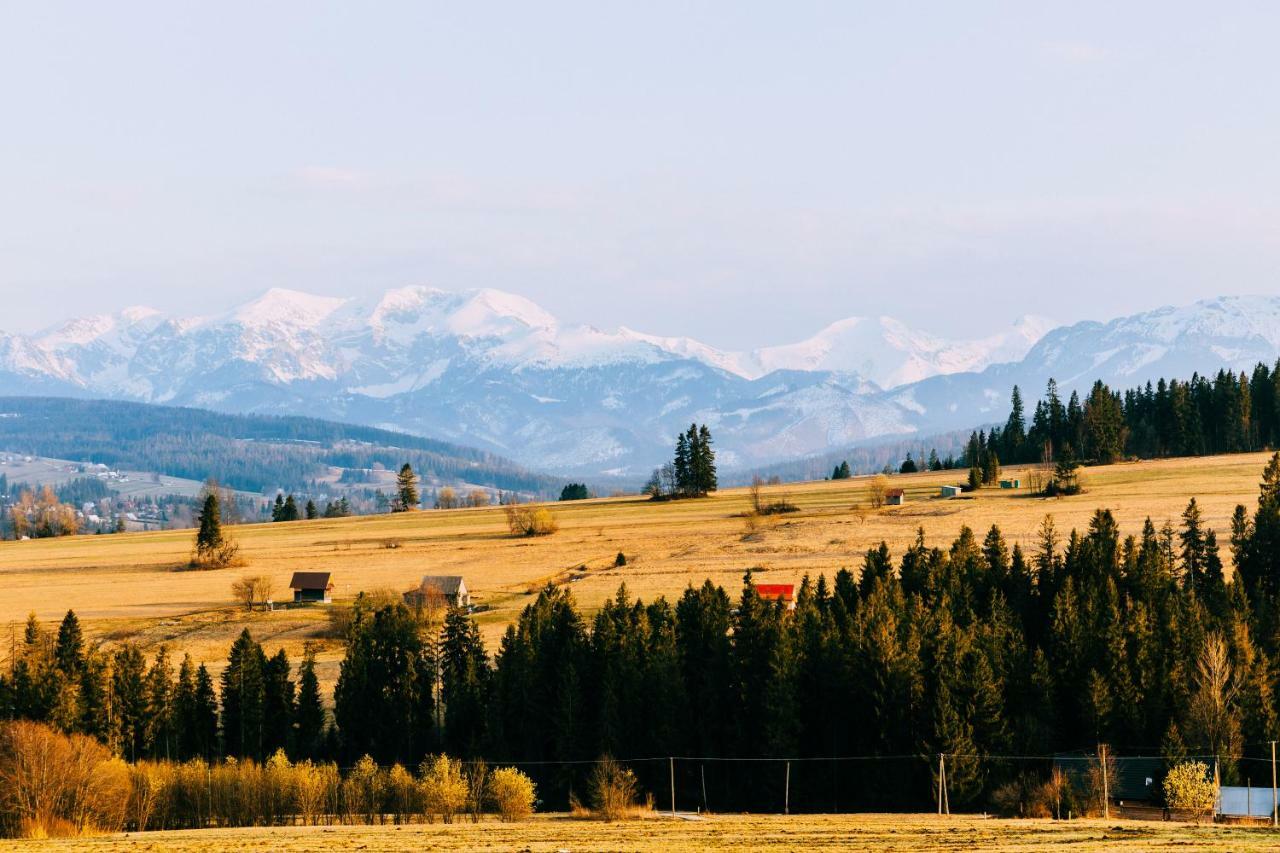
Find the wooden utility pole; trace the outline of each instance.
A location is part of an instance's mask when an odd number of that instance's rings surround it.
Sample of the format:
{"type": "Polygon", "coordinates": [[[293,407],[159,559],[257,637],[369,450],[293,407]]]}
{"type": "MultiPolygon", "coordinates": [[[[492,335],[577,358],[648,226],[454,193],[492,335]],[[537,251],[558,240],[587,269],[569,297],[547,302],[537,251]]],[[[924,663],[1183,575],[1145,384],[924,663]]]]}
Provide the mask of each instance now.
{"type": "Polygon", "coordinates": [[[1277,781],[1276,758],[1276,740],[1270,741],[1271,751],[1272,783],[1273,804],[1272,813],[1272,823],[1273,827],[1277,826],[1278,815],[1277,812],[1277,781]]]}
{"type": "Polygon", "coordinates": [[[674,818],[676,812],[674,778],[674,758],[669,756],[670,785],[671,797],[671,813],[674,818]]]}
{"type": "Polygon", "coordinates": [[[784,805],[784,815],[789,814],[789,790],[790,768],[790,761],[787,761],[785,767],[784,805]]]}
{"type": "Polygon", "coordinates": [[[1099,754],[1101,766],[1102,784],[1103,790],[1102,805],[1103,815],[1104,819],[1109,817],[1109,801],[1108,770],[1106,756],[1106,744],[1099,744],[1099,754]]]}
{"type": "Polygon", "coordinates": [[[940,817],[942,813],[943,784],[944,772],[943,757],[941,753],[939,755],[939,762],[937,778],[937,813],[940,817]]]}

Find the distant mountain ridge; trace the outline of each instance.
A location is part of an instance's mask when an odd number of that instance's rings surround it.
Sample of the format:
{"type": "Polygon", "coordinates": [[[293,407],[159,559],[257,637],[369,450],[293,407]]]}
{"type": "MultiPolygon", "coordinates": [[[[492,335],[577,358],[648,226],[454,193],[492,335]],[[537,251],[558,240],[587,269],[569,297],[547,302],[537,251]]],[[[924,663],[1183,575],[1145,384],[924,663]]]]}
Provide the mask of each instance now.
{"type": "Polygon", "coordinates": [[[879,437],[920,435],[1005,419],[1009,389],[1016,381],[1033,397],[1052,374],[1066,390],[1099,378],[1112,382],[1245,366],[1280,355],[1280,298],[1230,297],[1116,319],[1054,328],[1042,318],[1025,318],[1001,333],[974,340],[946,340],[885,317],[840,319],[805,341],[738,352],[722,350],[692,339],[566,324],[523,297],[491,289],[453,293],[426,287],[409,287],[347,299],[276,289],[220,315],[177,319],[143,308],[74,320],[33,336],[0,335],[0,393],[87,396],[212,408],[220,411],[308,415],[407,431],[501,454],[531,468],[574,474],[638,478],[668,455],[674,434],[694,420],[712,425],[725,467],[750,467],[823,452],[879,437]]]}

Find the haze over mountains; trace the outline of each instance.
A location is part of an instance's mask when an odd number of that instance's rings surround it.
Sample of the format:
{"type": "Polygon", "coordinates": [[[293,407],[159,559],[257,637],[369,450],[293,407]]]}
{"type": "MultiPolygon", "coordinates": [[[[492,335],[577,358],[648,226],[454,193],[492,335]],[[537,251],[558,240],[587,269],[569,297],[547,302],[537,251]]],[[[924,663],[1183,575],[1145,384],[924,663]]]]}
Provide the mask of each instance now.
{"type": "Polygon", "coordinates": [[[310,415],[403,430],[494,451],[540,470],[639,478],[668,455],[675,432],[694,420],[712,425],[724,467],[760,465],[878,438],[964,428],[1005,418],[1010,387],[1017,382],[1033,400],[1051,375],[1068,391],[1100,379],[1119,386],[1228,367],[1239,370],[1280,356],[1280,297],[1228,297],[1101,322],[1086,322],[1055,328],[1043,318],[1022,318],[1002,333],[974,340],[938,338],[889,317],[841,319],[804,341],[740,352],[722,351],[693,339],[564,324],[525,298],[491,289],[460,293],[413,286],[346,300],[277,289],[221,315],[199,318],[170,317],[145,307],[77,319],[30,337],[0,333],[0,394],[52,394],[198,406],[222,411],[310,415]]]}

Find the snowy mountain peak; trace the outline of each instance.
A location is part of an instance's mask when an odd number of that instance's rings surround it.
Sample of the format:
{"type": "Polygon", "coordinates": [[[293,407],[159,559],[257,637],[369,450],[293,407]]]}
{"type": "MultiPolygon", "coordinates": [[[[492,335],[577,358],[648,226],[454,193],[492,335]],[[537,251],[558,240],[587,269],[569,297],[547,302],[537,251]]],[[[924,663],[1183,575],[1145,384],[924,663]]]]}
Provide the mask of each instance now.
{"type": "Polygon", "coordinates": [[[229,316],[234,321],[248,327],[257,327],[275,325],[313,329],[349,301],[343,298],[320,296],[283,288],[271,288],[264,295],[233,310],[229,316]]]}

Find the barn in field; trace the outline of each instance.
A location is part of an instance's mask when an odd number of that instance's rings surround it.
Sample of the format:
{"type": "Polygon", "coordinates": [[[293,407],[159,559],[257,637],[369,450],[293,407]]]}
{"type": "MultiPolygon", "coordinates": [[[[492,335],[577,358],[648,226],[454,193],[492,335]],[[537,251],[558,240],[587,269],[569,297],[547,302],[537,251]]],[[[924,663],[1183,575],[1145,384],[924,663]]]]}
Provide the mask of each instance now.
{"type": "Polygon", "coordinates": [[[754,589],[761,600],[768,601],[782,601],[787,609],[795,609],[794,584],[757,584],[754,589]]]}
{"type": "Polygon", "coordinates": [[[294,594],[294,603],[331,603],[331,595],[333,588],[330,572],[295,572],[290,582],[290,588],[294,594]]]}
{"type": "Polygon", "coordinates": [[[447,605],[451,607],[465,609],[471,606],[470,594],[462,576],[428,576],[423,577],[418,586],[404,593],[405,604],[419,609],[434,599],[443,601],[447,605]]]}
{"type": "Polygon", "coordinates": [[[891,506],[902,506],[905,502],[905,493],[904,489],[898,488],[894,488],[886,491],[885,496],[885,504],[891,506]]]}

